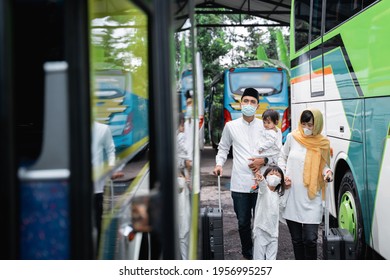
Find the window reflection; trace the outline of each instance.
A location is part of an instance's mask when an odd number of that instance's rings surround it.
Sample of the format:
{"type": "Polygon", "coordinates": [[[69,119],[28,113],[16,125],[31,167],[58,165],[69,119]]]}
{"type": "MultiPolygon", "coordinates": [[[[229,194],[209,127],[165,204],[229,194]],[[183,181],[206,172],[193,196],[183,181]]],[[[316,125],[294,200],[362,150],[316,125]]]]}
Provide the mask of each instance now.
{"type": "Polygon", "coordinates": [[[188,139],[192,133],[189,133],[190,127],[188,124],[191,120],[191,115],[186,119],[184,114],[180,112],[179,117],[176,139],[177,139],[177,169],[178,175],[177,179],[178,191],[177,197],[178,205],[178,223],[179,231],[180,249],[181,259],[188,259],[190,227],[191,209],[190,205],[191,197],[191,181],[192,159],[192,154],[188,145],[188,139]]]}
{"type": "Polygon", "coordinates": [[[89,0],[91,14],[90,23],[91,82],[92,96],[91,104],[92,108],[92,149],[93,179],[95,188],[101,195],[101,199],[95,194],[96,229],[100,228],[101,234],[97,251],[98,258],[105,259],[131,259],[148,258],[141,250],[140,245],[145,237],[142,233],[136,233],[133,229],[131,222],[130,205],[135,196],[149,194],[149,167],[148,146],[149,138],[148,109],[149,105],[148,96],[149,88],[148,65],[148,18],[144,12],[130,1],[89,0]],[[99,209],[102,205],[102,223],[99,227],[99,209]],[[100,161],[95,160],[98,153],[95,151],[100,151],[100,161]]]}
{"type": "Polygon", "coordinates": [[[190,30],[186,30],[177,34],[176,38],[177,50],[180,45],[180,53],[177,54],[177,82],[176,86],[178,95],[178,111],[175,115],[177,124],[176,141],[177,165],[177,191],[176,195],[178,232],[180,253],[179,258],[186,259],[194,258],[194,245],[197,241],[197,228],[194,224],[198,222],[197,216],[194,214],[192,207],[198,207],[192,203],[199,194],[199,184],[194,180],[197,176],[192,168],[195,163],[198,167],[200,163],[195,160],[199,154],[199,150],[204,145],[203,141],[204,137],[204,108],[203,89],[200,88],[203,83],[203,75],[200,75],[201,67],[201,59],[200,54],[196,55],[192,54],[194,35],[190,30]]]}

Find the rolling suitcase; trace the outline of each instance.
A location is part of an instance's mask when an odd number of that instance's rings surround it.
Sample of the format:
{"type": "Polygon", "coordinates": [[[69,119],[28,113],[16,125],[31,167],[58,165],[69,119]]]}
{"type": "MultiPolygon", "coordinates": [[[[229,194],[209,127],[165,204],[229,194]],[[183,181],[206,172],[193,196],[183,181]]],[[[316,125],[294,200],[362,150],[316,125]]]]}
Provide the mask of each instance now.
{"type": "Polygon", "coordinates": [[[219,260],[224,260],[224,249],[223,226],[223,212],[221,206],[220,181],[220,176],[218,176],[218,187],[219,207],[208,207],[208,206],[201,208],[200,212],[202,229],[202,259],[219,260]]]}
{"type": "Polygon", "coordinates": [[[326,186],[325,203],[325,228],[323,234],[323,259],[332,260],[349,260],[356,259],[356,254],[354,238],[348,230],[340,228],[329,228],[329,210],[327,205],[329,197],[328,191],[326,186]]]}

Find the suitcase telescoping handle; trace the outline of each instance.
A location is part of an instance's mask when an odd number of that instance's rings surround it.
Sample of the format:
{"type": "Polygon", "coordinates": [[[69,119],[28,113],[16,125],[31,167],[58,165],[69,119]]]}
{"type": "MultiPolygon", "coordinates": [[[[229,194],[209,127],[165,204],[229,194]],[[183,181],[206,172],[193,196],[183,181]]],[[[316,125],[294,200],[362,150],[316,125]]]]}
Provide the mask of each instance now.
{"type": "Polygon", "coordinates": [[[325,211],[324,216],[325,214],[325,235],[328,236],[329,234],[329,210],[328,206],[329,200],[329,183],[326,183],[325,188],[325,201],[324,205],[325,211]]]}
{"type": "Polygon", "coordinates": [[[219,209],[220,213],[222,211],[221,204],[221,187],[220,180],[220,176],[218,173],[218,193],[219,205],[219,209]]]}

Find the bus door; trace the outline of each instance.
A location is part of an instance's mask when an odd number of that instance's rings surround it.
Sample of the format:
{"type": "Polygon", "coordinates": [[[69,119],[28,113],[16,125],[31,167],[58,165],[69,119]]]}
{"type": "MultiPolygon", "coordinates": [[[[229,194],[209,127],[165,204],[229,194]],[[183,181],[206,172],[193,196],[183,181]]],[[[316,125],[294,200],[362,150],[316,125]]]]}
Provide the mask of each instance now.
{"type": "Polygon", "coordinates": [[[177,168],[175,152],[175,137],[176,127],[174,106],[175,102],[172,85],[172,69],[170,32],[173,28],[172,1],[143,1],[89,0],[91,37],[89,42],[91,66],[91,97],[90,101],[92,105],[91,120],[108,126],[114,139],[115,151],[114,165],[107,161],[97,168],[93,165],[93,180],[95,185],[104,182],[103,207],[103,216],[98,251],[98,259],[178,259],[179,238],[177,217],[177,168]]]}
{"type": "Polygon", "coordinates": [[[323,64],[322,34],[322,0],[312,0],[312,6],[310,18],[311,26],[309,35],[310,47],[310,69],[311,93],[312,97],[323,96],[324,94],[324,86],[323,73],[324,69],[323,64]]]}
{"type": "Polygon", "coordinates": [[[149,245],[150,235],[137,232],[132,222],[131,207],[134,199],[141,195],[148,195],[150,191],[149,134],[149,45],[150,41],[149,20],[146,12],[135,3],[131,1],[120,1],[117,6],[111,1],[105,1],[113,8],[108,8],[99,1],[89,1],[91,35],[89,43],[91,67],[90,71],[91,83],[92,164],[93,174],[96,224],[98,243],[97,258],[102,259],[147,259],[152,258],[149,245]]]}
{"type": "Polygon", "coordinates": [[[326,127],[327,129],[326,114],[326,108],[325,104],[324,99],[328,99],[327,98],[324,87],[324,74],[323,43],[323,33],[322,20],[323,0],[315,0],[311,2],[311,6],[312,4],[310,19],[311,24],[309,36],[310,56],[310,74],[311,96],[313,103],[308,106],[314,107],[320,110],[324,117],[324,124],[323,133],[325,136],[327,132],[326,127]]]}
{"type": "Polygon", "coordinates": [[[90,153],[90,128],[88,114],[89,88],[87,50],[87,38],[84,33],[87,22],[85,1],[19,1],[4,1],[6,9],[12,3],[12,10],[5,9],[6,15],[1,17],[0,23],[7,20],[8,30],[12,30],[12,35],[4,41],[9,49],[6,57],[0,59],[1,69],[9,69],[9,88],[2,88],[1,96],[8,96],[9,100],[2,99],[1,105],[8,108],[7,122],[12,128],[1,127],[2,131],[9,132],[14,142],[0,146],[8,150],[7,154],[12,155],[7,163],[13,167],[10,176],[15,179],[4,185],[10,199],[6,215],[10,223],[5,225],[4,230],[14,235],[7,243],[11,251],[6,252],[7,258],[18,259],[93,259],[93,253],[91,200],[90,153]]]}
{"type": "Polygon", "coordinates": [[[131,202],[139,191],[144,194],[154,188],[165,203],[156,209],[160,225],[158,234],[165,244],[155,246],[163,251],[154,258],[176,259],[177,240],[175,214],[175,170],[173,106],[169,56],[171,43],[167,34],[172,30],[171,1],[153,1],[147,4],[143,1],[72,1],[19,0],[1,2],[0,17],[0,79],[6,83],[0,83],[0,113],[5,119],[1,121],[2,136],[1,149],[4,160],[0,171],[5,184],[1,184],[1,195],[6,201],[3,205],[7,242],[2,242],[1,257],[15,259],[123,259],[152,258],[151,253],[142,254],[145,245],[147,253],[152,251],[144,234],[135,234],[130,211],[131,202]],[[113,138],[115,154],[100,161],[101,165],[94,165],[94,123],[100,123],[113,138]],[[101,236],[98,240],[95,198],[96,185],[103,186],[103,207],[101,236]],[[155,72],[148,68],[153,62],[155,72]],[[149,162],[149,154],[153,155],[149,162]]]}
{"type": "Polygon", "coordinates": [[[300,113],[309,106],[313,106],[318,108],[325,114],[325,108],[324,104],[318,104],[318,102],[323,102],[325,92],[324,87],[323,47],[322,44],[322,30],[321,26],[322,20],[322,0],[307,1],[303,0],[295,2],[294,14],[295,28],[295,39],[294,44],[295,52],[303,54],[291,61],[292,71],[291,69],[292,77],[291,82],[292,86],[291,95],[291,101],[294,105],[292,108],[292,129],[296,128],[299,121],[300,113]],[[309,101],[316,104],[307,103],[308,99],[309,101]],[[306,48],[309,48],[308,52],[306,48]]]}
{"type": "Polygon", "coordinates": [[[5,241],[0,243],[0,259],[16,259],[18,256],[18,238],[17,211],[14,211],[18,204],[16,184],[15,147],[14,145],[15,141],[13,110],[13,104],[16,99],[11,93],[13,89],[12,76],[13,78],[12,67],[12,58],[10,55],[13,49],[11,27],[11,1],[2,1],[0,5],[0,85],[0,128],[2,132],[0,139],[0,153],[2,156],[0,163],[0,177],[2,182],[0,185],[0,195],[3,199],[0,210],[3,215],[2,230],[2,236],[5,241]]]}

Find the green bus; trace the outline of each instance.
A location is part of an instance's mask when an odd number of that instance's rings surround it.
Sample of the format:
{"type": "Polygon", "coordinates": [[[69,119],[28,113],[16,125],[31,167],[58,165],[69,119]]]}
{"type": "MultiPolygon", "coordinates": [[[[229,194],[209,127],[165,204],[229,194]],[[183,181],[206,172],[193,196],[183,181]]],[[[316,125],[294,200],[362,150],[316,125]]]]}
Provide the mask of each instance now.
{"type": "Polygon", "coordinates": [[[390,223],[387,215],[390,211],[390,189],[387,183],[390,179],[390,78],[390,56],[385,54],[390,43],[388,33],[390,25],[387,17],[390,12],[390,1],[356,0],[292,0],[290,42],[291,76],[291,107],[292,129],[296,128],[301,112],[308,107],[320,108],[324,116],[324,134],[330,139],[332,152],[331,167],[336,178],[330,187],[330,211],[333,217],[333,225],[347,229],[354,235],[358,258],[381,258],[390,259],[390,242],[386,240],[390,234],[390,223]]]}

